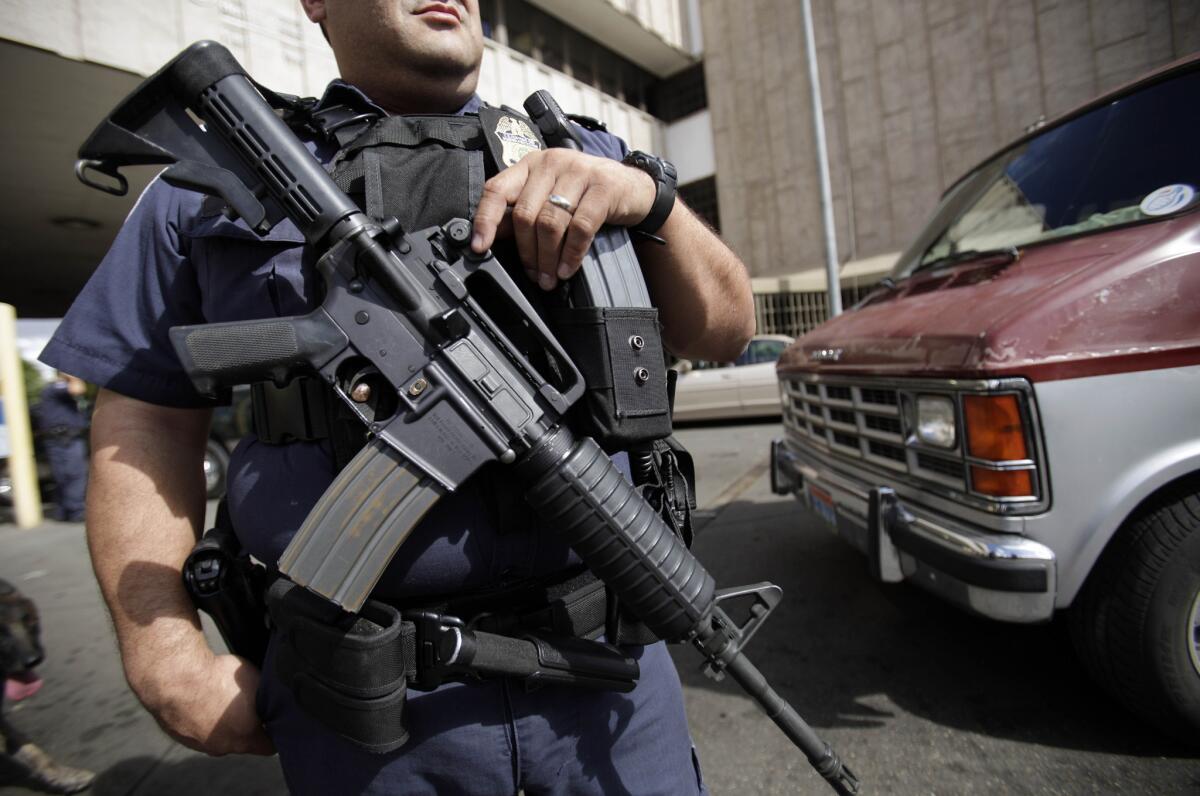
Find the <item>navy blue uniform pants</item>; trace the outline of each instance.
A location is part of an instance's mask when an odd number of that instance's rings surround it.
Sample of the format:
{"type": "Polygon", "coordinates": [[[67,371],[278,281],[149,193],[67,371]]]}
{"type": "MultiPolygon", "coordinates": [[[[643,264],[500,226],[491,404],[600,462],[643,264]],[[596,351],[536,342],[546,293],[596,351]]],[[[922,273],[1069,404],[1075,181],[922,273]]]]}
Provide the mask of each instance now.
{"type": "Polygon", "coordinates": [[[45,443],[44,448],[56,486],[56,504],[50,513],[52,518],[56,520],[79,521],[83,519],[87,478],[88,458],[87,444],[83,434],[79,436],[50,440],[45,443]]]}
{"type": "Polygon", "coordinates": [[[293,794],[393,794],[441,796],[511,796],[521,791],[527,796],[622,796],[707,794],[687,727],[678,677],[664,643],[631,649],[639,661],[641,676],[636,688],[627,694],[547,686],[528,693],[519,682],[500,680],[476,683],[449,683],[431,692],[408,692],[408,721],[411,737],[403,747],[387,755],[373,755],[328,732],[296,706],[289,691],[271,674],[272,659],[268,659],[258,697],[259,711],[278,750],[287,785],[293,794]]]}

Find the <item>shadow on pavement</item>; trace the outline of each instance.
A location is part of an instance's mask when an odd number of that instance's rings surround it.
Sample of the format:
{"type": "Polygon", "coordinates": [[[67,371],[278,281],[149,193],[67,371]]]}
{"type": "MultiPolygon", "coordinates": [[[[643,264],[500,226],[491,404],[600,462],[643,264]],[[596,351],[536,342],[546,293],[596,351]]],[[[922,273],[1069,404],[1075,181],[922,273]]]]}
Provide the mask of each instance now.
{"type": "Polygon", "coordinates": [[[124,796],[128,794],[170,794],[174,796],[190,796],[202,794],[225,793],[241,796],[274,796],[288,793],[280,774],[277,758],[238,756],[213,758],[195,755],[172,761],[163,761],[149,756],[129,758],[100,773],[88,794],[96,796],[124,796]]]}
{"type": "MultiPolygon", "coordinates": [[[[694,549],[722,588],[768,580],[784,588],[784,599],[747,647],[747,654],[773,685],[816,728],[875,728],[890,722],[896,708],[942,726],[985,736],[1073,750],[1114,753],[1145,757],[1191,757],[1195,754],[1138,721],[1089,681],[1077,663],[1062,623],[1028,626],[1005,624],[971,616],[911,586],[880,584],[868,575],[865,556],[809,521],[792,502],[735,502],[726,505],[698,534],[694,549]]],[[[735,683],[715,683],[698,671],[699,657],[690,649],[674,648],[675,659],[685,686],[740,693],[735,683]]]]}

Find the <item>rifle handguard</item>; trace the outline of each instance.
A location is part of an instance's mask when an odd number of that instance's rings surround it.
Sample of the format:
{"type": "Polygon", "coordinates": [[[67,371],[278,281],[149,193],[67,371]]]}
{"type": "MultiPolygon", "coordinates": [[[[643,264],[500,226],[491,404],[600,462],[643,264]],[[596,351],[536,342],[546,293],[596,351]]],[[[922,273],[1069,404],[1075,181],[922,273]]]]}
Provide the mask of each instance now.
{"type": "Polygon", "coordinates": [[[599,578],[615,591],[621,601],[662,639],[679,640],[689,639],[706,620],[713,602],[715,581],[686,546],[619,471],[592,438],[577,438],[562,426],[546,436],[518,467],[529,485],[526,497],[535,510],[555,528],[599,578]]]}

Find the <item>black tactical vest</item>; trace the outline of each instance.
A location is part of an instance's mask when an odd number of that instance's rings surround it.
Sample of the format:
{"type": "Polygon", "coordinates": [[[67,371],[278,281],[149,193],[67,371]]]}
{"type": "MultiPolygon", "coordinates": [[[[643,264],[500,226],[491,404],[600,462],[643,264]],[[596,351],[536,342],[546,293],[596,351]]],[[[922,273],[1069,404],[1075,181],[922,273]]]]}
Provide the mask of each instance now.
{"type": "MultiPolygon", "coordinates": [[[[450,218],[473,218],[486,180],[528,153],[545,147],[535,123],[513,109],[482,106],[477,114],[453,115],[389,116],[342,127],[333,131],[340,148],[330,167],[334,181],[370,216],[380,219],[395,217],[406,232],[442,225],[450,218]]],[[[571,412],[572,426],[612,451],[667,437],[671,431],[666,367],[657,314],[653,307],[581,307],[568,298],[566,289],[549,294],[535,287],[521,271],[515,243],[499,240],[492,249],[534,306],[539,308],[585,378],[588,393],[571,412]]],[[[522,329],[506,329],[519,347],[522,329]]]]}

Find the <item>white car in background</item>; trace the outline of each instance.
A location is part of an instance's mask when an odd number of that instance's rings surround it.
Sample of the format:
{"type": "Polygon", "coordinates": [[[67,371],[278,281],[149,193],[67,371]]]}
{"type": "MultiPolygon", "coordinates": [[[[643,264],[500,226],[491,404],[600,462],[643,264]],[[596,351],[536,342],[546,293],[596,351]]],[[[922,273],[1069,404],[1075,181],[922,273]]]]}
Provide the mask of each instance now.
{"type": "Polygon", "coordinates": [[[781,416],[781,403],[775,365],[781,354],[793,341],[792,337],[781,335],[755,335],[742,354],[732,363],[681,360],[671,367],[679,373],[675,391],[673,419],[678,421],[781,416]]]}

